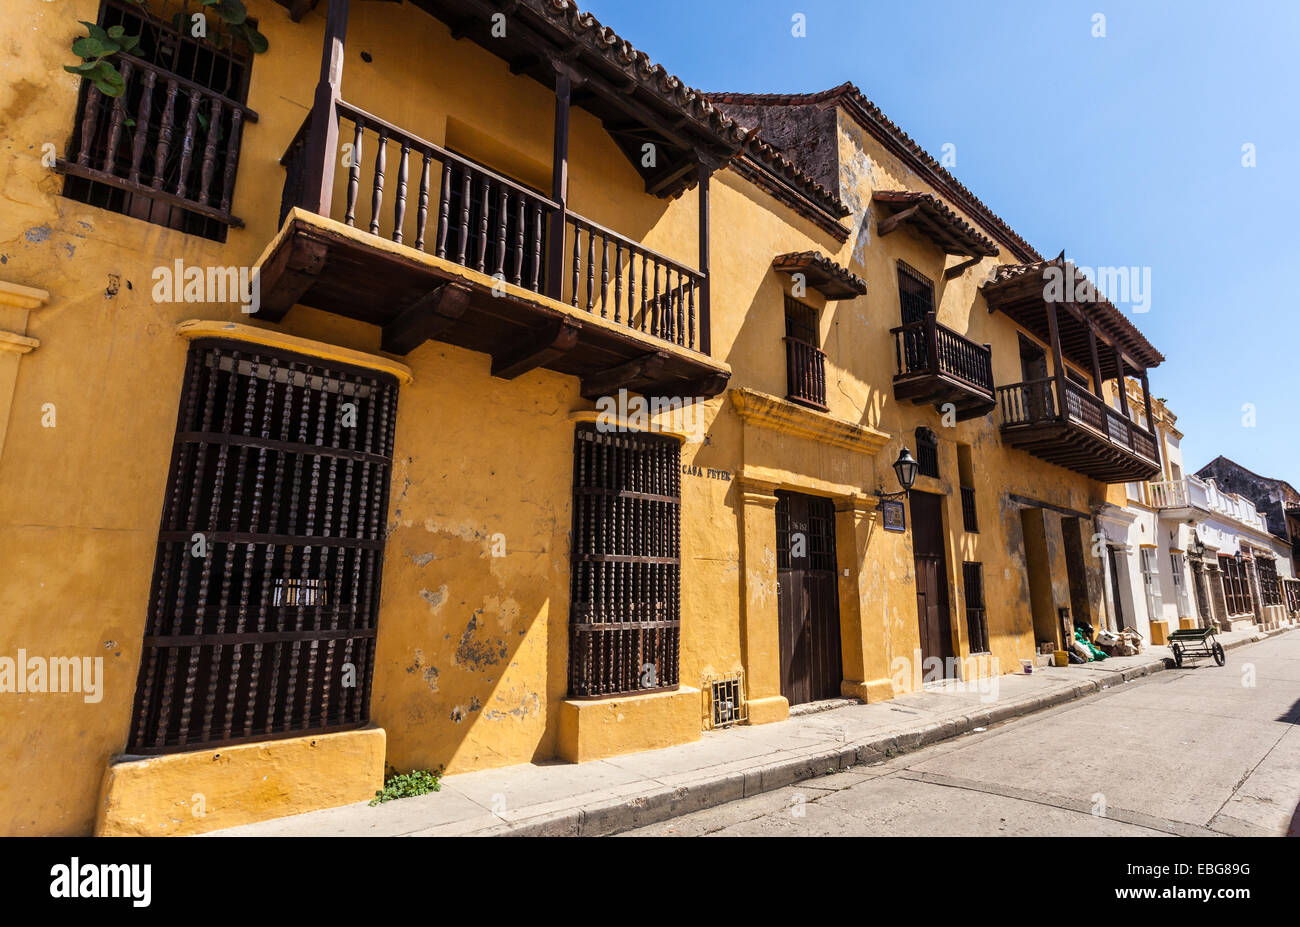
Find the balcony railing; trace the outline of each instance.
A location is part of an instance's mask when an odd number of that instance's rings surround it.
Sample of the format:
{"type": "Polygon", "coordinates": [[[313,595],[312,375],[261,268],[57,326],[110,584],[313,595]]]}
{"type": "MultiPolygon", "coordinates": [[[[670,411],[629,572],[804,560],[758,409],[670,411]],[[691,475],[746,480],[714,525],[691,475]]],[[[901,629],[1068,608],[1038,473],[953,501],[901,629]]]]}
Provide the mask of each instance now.
{"type": "Polygon", "coordinates": [[[1145,480],[1154,473],[1159,461],[1154,435],[1106,405],[1102,400],[1075,383],[1055,378],[1042,378],[999,387],[997,391],[1004,435],[1015,435],[1013,443],[1052,461],[1108,482],[1145,480]]]}
{"type": "Polygon", "coordinates": [[[239,102],[131,54],[119,53],[117,62],[126,88],[115,98],[106,97],[89,81],[79,121],[76,151],[70,160],[59,159],[55,164],[59,172],[105,184],[149,200],[168,204],[226,225],[242,226],[244,222],[230,213],[244,123],[257,121],[257,114],[239,102]]]}
{"type": "MultiPolygon", "coordinates": [[[[340,137],[352,143],[342,222],[376,235],[556,299],[594,315],[677,346],[707,353],[708,310],[702,297],[704,274],[565,208],[552,199],[342,100],[335,105],[341,121],[340,137]],[[549,260],[554,234],[563,234],[564,269],[560,274],[549,260]]],[[[309,117],[281,161],[287,170],[282,216],[299,200],[309,117]]]]}
{"type": "Polygon", "coordinates": [[[990,346],[979,344],[936,322],[936,314],[932,309],[921,318],[890,330],[895,342],[897,373],[895,377],[895,398],[939,404],[951,401],[957,407],[959,420],[985,414],[993,407],[994,388],[990,346]]]}
{"type": "Polygon", "coordinates": [[[1251,501],[1237,494],[1221,492],[1214,483],[1193,476],[1189,476],[1177,480],[1153,481],[1148,486],[1153,505],[1158,508],[1177,508],[1194,507],[1206,512],[1220,515],[1261,532],[1267,531],[1266,521],[1251,501]]]}
{"type": "Polygon", "coordinates": [[[784,338],[787,354],[787,375],[788,391],[787,398],[823,411],[827,409],[826,400],[825,353],[813,345],[799,339],[788,336],[784,338]]]}

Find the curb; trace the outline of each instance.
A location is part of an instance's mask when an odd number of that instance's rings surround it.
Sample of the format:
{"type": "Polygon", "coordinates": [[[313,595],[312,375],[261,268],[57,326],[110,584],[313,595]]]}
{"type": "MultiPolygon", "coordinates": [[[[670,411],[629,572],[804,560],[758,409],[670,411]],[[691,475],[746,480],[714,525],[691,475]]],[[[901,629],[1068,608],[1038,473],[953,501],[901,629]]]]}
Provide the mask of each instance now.
{"type": "MultiPolygon", "coordinates": [[[[1114,672],[1109,679],[1085,680],[1058,692],[1024,698],[1018,702],[976,711],[968,715],[929,724],[919,730],[836,746],[810,755],[722,775],[691,786],[665,787],[629,799],[621,798],[515,823],[506,822],[470,832],[474,836],[606,836],[641,827],[819,777],[829,769],[839,772],[856,765],[874,763],[956,737],[977,728],[1042,711],[1173,667],[1172,659],[1162,658],[1114,672]]],[[[1264,640],[1293,628],[1279,628],[1225,644],[1225,651],[1264,640]]]]}

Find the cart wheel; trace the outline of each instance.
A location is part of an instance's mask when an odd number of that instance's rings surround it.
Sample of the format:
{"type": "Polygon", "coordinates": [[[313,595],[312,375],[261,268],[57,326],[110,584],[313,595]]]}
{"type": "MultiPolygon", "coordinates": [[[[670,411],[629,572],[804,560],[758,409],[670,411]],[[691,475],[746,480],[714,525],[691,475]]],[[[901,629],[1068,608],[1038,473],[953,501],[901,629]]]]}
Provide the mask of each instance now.
{"type": "Polygon", "coordinates": [[[1215,662],[1219,666],[1225,665],[1226,659],[1225,653],[1222,645],[1217,642],[1213,645],[1212,651],[1215,662]]]}
{"type": "Polygon", "coordinates": [[[1180,668],[1183,664],[1183,648],[1177,643],[1171,644],[1171,649],[1176,665],[1180,668]]]}

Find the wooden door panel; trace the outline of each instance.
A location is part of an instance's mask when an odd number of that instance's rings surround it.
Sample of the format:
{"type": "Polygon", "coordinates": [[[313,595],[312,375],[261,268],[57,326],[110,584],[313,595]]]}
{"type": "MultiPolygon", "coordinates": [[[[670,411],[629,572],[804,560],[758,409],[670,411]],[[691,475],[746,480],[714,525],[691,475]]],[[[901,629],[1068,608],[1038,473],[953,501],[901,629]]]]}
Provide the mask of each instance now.
{"type": "Polygon", "coordinates": [[[834,554],[833,509],[831,500],[782,492],[778,494],[777,515],[778,607],[781,692],[792,705],[839,696],[842,674],[837,577],[834,554]]]}

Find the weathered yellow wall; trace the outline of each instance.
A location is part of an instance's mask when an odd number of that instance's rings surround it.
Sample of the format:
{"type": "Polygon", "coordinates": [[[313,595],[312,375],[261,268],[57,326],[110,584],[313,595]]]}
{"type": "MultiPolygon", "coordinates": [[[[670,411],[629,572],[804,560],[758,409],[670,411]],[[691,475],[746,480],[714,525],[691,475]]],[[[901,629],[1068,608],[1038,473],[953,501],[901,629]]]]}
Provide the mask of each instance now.
{"type": "MultiPolygon", "coordinates": [[[[40,163],[44,143],[62,152],[74,124],[77,80],[62,71],[78,19],[95,20],[93,0],[16,0],[0,29],[5,55],[0,83],[0,278],[50,291],[50,304],[31,316],[28,333],[42,342],[17,368],[0,481],[0,654],[103,655],[106,679],[103,701],[87,705],[79,695],[0,695],[0,834],[89,834],[105,769],[126,742],[186,345],[174,329],[185,318],[231,319],[256,326],[233,305],[158,304],[151,299],[151,271],[180,257],[187,265],[251,265],[276,231],[283,173],[277,162],[307,112],[317,75],[324,6],[296,25],[270,0],[249,0],[272,47],[255,61],[248,103],[261,119],[246,127],[233,209],[247,224],[222,245],[63,199],[61,178],[40,163]],[[58,425],[42,428],[41,407],[51,401],[58,425]]],[[[910,534],[887,534],[876,524],[871,490],[895,488],[890,463],[920,424],[941,435],[941,480],[919,480],[917,489],[945,494],[952,618],[959,656],[967,653],[960,561],[984,561],[993,654],[1007,671],[1034,649],[1027,609],[1028,592],[1015,493],[1086,513],[1097,484],[1002,446],[993,416],[945,428],[934,409],[894,403],[892,327],[899,323],[894,261],[901,257],[936,280],[941,322],[993,346],[996,382],[1020,380],[1014,327],[1003,315],[990,315],[975,286],[989,263],[945,284],[943,254],[904,231],[869,244],[863,264],[852,257],[857,233],[844,245],[732,173],[724,172],[712,183],[713,353],[733,366],[732,385],[784,397],[783,278],[769,268],[774,254],[821,249],[869,280],[867,297],[819,306],[831,418],[865,427],[861,447],[839,447],[745,423],[725,394],[701,405],[708,439],[682,448],[683,478],[681,683],[696,688],[709,674],[748,669],[757,722],[785,716],[767,670],[774,655],[774,521],[770,505],[745,498],[742,476],[764,496],[781,487],[837,497],[845,624],[845,680],[870,699],[889,695],[890,661],[919,647],[910,534]],[[981,534],[962,534],[955,442],[972,444],[981,534]],[[745,577],[741,561],[773,570],[745,577]]],[[[371,719],[387,734],[386,763],[401,770],[440,766],[458,772],[557,756],[565,712],[573,410],[587,408],[574,379],[539,369],[510,382],[491,378],[487,356],[428,342],[405,358],[415,377],[400,393],[371,719]],[[492,555],[499,534],[506,556],[492,555]]],[[[546,189],[551,154],[552,94],[408,4],[354,4],[342,90],[347,101],[546,189]]],[[[695,193],[670,202],[654,199],[595,118],[577,109],[571,133],[571,209],[689,265],[697,262],[695,193]]],[[[874,186],[918,188],[916,179],[842,118],[844,161],[873,168],[846,175],[845,198],[859,208],[874,186]]],[[[276,329],[357,350],[378,352],[379,329],[297,306],[276,329]]],[[[631,711],[601,721],[600,752],[645,736],[631,711]]],[[[338,170],[333,215],[342,216],[344,171],[338,170]]]]}
{"type": "Polygon", "coordinates": [[[171,836],[197,834],[292,814],[368,800],[383,786],[385,733],[373,727],[355,731],[314,735],[166,755],[112,764],[104,771],[94,831],[97,836],[171,836]]]}

